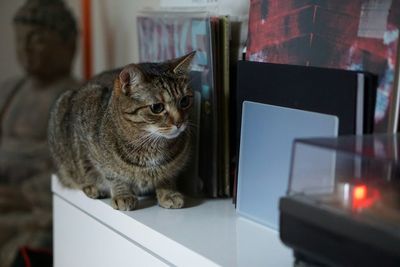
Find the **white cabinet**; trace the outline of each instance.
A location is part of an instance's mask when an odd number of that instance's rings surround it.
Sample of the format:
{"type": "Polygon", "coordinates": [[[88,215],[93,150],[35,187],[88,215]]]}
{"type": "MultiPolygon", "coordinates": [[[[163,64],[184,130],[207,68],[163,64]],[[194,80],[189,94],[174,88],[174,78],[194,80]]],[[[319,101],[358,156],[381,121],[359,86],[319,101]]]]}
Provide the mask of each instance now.
{"type": "Polygon", "coordinates": [[[63,188],[58,182],[57,177],[53,176],[52,183],[54,210],[54,267],[68,267],[149,266],[283,266],[293,266],[292,252],[281,243],[277,232],[237,216],[231,199],[220,199],[199,201],[190,207],[177,210],[169,210],[158,207],[154,200],[143,200],[138,210],[123,212],[115,210],[110,206],[110,200],[92,200],[85,196],[82,192],[63,188]]]}
{"type": "Polygon", "coordinates": [[[109,267],[126,266],[126,263],[130,263],[134,262],[138,264],[137,266],[167,266],[169,265],[140,247],[130,240],[122,235],[117,233],[112,229],[75,207],[59,197],[54,196],[54,225],[54,266],[60,267],[83,266],[109,267]]]}

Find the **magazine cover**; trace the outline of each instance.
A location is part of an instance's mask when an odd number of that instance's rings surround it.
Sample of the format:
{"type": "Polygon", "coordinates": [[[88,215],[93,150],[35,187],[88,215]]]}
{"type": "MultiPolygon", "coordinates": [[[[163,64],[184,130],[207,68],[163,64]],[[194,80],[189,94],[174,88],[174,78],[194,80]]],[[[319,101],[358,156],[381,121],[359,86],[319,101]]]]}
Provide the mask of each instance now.
{"type": "Polygon", "coordinates": [[[203,189],[206,194],[210,196],[216,196],[217,166],[217,130],[216,97],[213,64],[213,58],[211,44],[212,42],[210,17],[206,13],[176,12],[147,12],[137,17],[139,52],[140,62],[154,62],[161,61],[182,56],[192,51],[197,51],[191,70],[201,74],[199,85],[193,89],[199,92],[201,96],[200,119],[200,125],[195,125],[199,129],[199,174],[198,174],[203,183],[203,189]]]}
{"type": "Polygon", "coordinates": [[[335,68],[364,71],[370,72],[379,76],[375,112],[375,121],[374,132],[397,132],[399,107],[398,90],[398,58],[400,15],[400,1],[388,0],[262,0],[251,0],[249,19],[249,29],[246,59],[253,61],[335,68]]]}

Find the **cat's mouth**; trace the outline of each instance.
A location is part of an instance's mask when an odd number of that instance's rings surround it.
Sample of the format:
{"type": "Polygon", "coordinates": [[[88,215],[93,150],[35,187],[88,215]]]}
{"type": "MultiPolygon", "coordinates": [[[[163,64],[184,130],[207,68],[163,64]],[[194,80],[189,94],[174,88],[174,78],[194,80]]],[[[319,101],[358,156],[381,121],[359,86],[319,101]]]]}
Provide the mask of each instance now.
{"type": "Polygon", "coordinates": [[[178,137],[181,133],[185,131],[186,127],[186,124],[184,124],[180,127],[172,126],[168,132],[162,133],[165,138],[169,139],[173,139],[178,137]]]}
{"type": "Polygon", "coordinates": [[[149,131],[159,137],[163,137],[167,139],[173,139],[177,138],[180,134],[186,130],[186,124],[180,125],[182,126],[178,128],[178,127],[174,125],[170,127],[166,128],[157,128],[153,127],[149,128],[149,131]]]}

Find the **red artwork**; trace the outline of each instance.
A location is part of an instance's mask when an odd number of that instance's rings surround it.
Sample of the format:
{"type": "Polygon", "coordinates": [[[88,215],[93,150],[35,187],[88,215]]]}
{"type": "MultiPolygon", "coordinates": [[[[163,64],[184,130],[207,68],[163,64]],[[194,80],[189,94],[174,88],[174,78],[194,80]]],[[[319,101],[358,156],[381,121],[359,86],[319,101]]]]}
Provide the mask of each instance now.
{"type": "Polygon", "coordinates": [[[249,30],[247,52],[247,59],[253,61],[311,66],[366,71],[376,74],[379,78],[375,115],[375,132],[393,132],[397,130],[398,110],[399,101],[397,96],[398,64],[397,60],[398,54],[400,19],[400,1],[387,0],[251,0],[249,23],[249,30]]]}

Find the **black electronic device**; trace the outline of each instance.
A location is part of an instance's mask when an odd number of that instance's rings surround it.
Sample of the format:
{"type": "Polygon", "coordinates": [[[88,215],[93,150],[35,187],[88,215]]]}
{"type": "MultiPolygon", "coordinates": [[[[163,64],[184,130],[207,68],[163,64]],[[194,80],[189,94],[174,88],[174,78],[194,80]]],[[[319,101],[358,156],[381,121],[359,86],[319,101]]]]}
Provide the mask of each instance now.
{"type": "Polygon", "coordinates": [[[296,140],[293,147],[291,170],[288,194],[280,200],[280,237],[285,244],[292,248],[298,261],[314,266],[400,266],[400,165],[398,152],[400,151],[400,135],[365,135],[363,136],[344,136],[337,138],[325,138],[296,140]]]}

